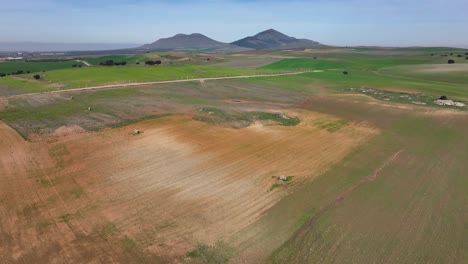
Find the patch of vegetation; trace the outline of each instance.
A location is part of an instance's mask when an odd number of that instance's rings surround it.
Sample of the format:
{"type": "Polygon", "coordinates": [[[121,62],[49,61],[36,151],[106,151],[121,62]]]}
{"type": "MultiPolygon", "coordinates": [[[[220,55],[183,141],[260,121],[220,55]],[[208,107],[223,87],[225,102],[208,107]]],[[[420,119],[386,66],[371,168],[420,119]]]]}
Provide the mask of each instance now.
{"type": "MultiPolygon", "coordinates": [[[[102,228],[101,233],[104,237],[106,240],[119,234],[120,234],[120,231],[115,224],[111,223],[109,223],[102,228]]],[[[125,242],[125,239],[128,239],[128,237],[125,237],[124,240],[124,246],[126,243],[130,245],[132,243],[130,242],[125,242]]]]}
{"type": "Polygon", "coordinates": [[[122,240],[122,246],[125,252],[134,252],[137,247],[137,243],[131,238],[127,236],[125,236],[122,240]]]}
{"type": "Polygon", "coordinates": [[[68,213],[63,215],[58,218],[59,222],[63,222],[67,223],[71,220],[76,218],[77,216],[76,214],[72,214],[68,213]]]}
{"type": "Polygon", "coordinates": [[[158,115],[150,115],[140,118],[130,119],[126,119],[114,124],[111,124],[110,127],[115,128],[122,127],[135,123],[141,122],[147,120],[156,119],[166,117],[172,115],[170,114],[160,114],[158,115]]]}
{"type": "Polygon", "coordinates": [[[270,191],[272,191],[277,188],[280,188],[282,185],[278,183],[274,183],[274,185],[273,183],[269,190],[270,191]]]}
{"type": "Polygon", "coordinates": [[[236,127],[245,127],[250,125],[256,121],[270,121],[276,124],[284,126],[294,126],[300,124],[300,119],[297,117],[290,117],[280,113],[256,112],[229,113],[228,113],[220,109],[214,108],[203,108],[199,110],[200,114],[193,119],[211,124],[230,124],[236,127]]]}
{"type": "Polygon", "coordinates": [[[196,249],[192,251],[187,253],[186,256],[197,263],[214,263],[219,264],[228,263],[231,258],[235,255],[235,250],[223,242],[219,241],[213,246],[209,246],[204,244],[199,244],[196,249]]]}
{"type": "Polygon", "coordinates": [[[285,182],[291,182],[292,181],[294,177],[292,176],[287,176],[285,182]]]}
{"type": "Polygon", "coordinates": [[[297,117],[289,117],[283,114],[274,113],[260,112],[250,112],[246,114],[248,115],[254,120],[272,121],[278,123],[279,125],[286,126],[295,126],[299,124],[301,120],[297,117]]]}
{"type": "Polygon", "coordinates": [[[52,220],[45,220],[43,221],[42,221],[37,224],[37,228],[42,231],[48,227],[54,224],[54,221],[52,220]]]}
{"type": "Polygon", "coordinates": [[[81,188],[76,188],[69,192],[71,196],[72,197],[76,199],[80,198],[84,193],[83,189],[81,188]]]}
{"type": "Polygon", "coordinates": [[[349,121],[345,120],[341,120],[331,121],[323,119],[318,119],[313,123],[322,129],[326,130],[331,133],[339,131],[342,127],[347,126],[349,123],[349,121]]]}

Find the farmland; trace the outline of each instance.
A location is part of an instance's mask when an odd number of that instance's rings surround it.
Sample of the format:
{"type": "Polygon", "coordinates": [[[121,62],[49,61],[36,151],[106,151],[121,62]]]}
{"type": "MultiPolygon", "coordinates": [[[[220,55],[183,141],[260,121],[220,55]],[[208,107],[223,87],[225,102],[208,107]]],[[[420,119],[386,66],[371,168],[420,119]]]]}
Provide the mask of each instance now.
{"type": "MultiPolygon", "coordinates": [[[[98,61],[86,60],[96,66],[46,71],[42,80],[35,80],[28,74],[0,79],[0,217],[0,257],[7,263],[95,262],[100,263],[464,263],[467,258],[468,164],[468,112],[466,107],[442,107],[432,103],[442,95],[468,103],[467,66],[461,59],[451,66],[441,54],[461,54],[467,51],[452,49],[420,49],[324,48],[303,50],[250,52],[217,56],[210,65],[136,66],[100,67],[98,61]],[[321,70],[296,75],[154,84],[98,90],[72,90],[65,93],[40,93],[98,85],[272,73],[296,70],[321,70]]],[[[132,62],[142,58],[138,55],[106,58],[132,62]]],[[[145,55],[160,58],[176,55],[162,53],[145,55]]]]}
{"type": "Polygon", "coordinates": [[[141,66],[113,67],[94,67],[75,69],[69,69],[50,71],[42,75],[41,80],[35,80],[32,75],[11,76],[0,79],[0,83],[12,88],[30,92],[46,92],[61,89],[82,88],[92,86],[115,84],[122,84],[136,82],[164,81],[169,80],[216,77],[220,77],[242,75],[250,75],[266,73],[274,73],[274,71],[268,70],[255,70],[222,68],[206,66],[191,65],[184,65],[182,66],[165,66],[159,67],[155,66],[151,67],[141,66]]]}
{"type": "Polygon", "coordinates": [[[82,63],[72,60],[67,61],[56,61],[52,62],[44,61],[32,61],[10,62],[6,62],[0,63],[0,73],[9,74],[14,73],[20,71],[33,73],[60,69],[73,68],[73,65],[77,66],[80,65],[84,66],[82,63]]]}

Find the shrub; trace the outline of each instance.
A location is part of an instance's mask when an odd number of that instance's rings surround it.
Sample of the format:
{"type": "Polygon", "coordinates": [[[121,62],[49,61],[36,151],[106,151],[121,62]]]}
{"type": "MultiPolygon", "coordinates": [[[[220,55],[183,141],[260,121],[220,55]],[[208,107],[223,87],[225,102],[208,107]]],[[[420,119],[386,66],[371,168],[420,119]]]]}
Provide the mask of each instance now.
{"type": "Polygon", "coordinates": [[[348,71],[343,71],[344,76],[345,75],[348,75],[348,71]]]}
{"type": "Polygon", "coordinates": [[[37,80],[41,79],[41,76],[38,74],[36,74],[32,77],[35,77],[33,78],[37,80]]]}
{"type": "Polygon", "coordinates": [[[7,75],[4,73],[0,73],[0,77],[5,77],[7,75]]]}
{"type": "Polygon", "coordinates": [[[448,100],[448,97],[444,95],[439,98],[441,100],[448,100]]]}
{"type": "Polygon", "coordinates": [[[463,56],[460,54],[458,55],[456,56],[460,58],[463,56]]]}
{"type": "Polygon", "coordinates": [[[449,61],[448,59],[448,64],[453,64],[456,62],[454,60],[450,59],[449,61]]]}

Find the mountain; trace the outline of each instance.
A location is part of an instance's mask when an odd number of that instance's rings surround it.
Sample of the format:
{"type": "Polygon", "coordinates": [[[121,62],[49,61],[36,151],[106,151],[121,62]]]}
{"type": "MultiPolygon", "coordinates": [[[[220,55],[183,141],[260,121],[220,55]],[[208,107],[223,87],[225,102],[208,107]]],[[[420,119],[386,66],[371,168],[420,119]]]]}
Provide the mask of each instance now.
{"type": "Polygon", "coordinates": [[[321,46],[322,44],[318,43],[318,42],[306,39],[299,39],[292,37],[286,35],[273,29],[271,29],[261,32],[254,36],[247,37],[243,39],[236,41],[230,44],[236,45],[242,47],[254,49],[273,49],[278,48],[282,49],[293,48],[300,48],[321,46]]]}
{"type": "Polygon", "coordinates": [[[230,52],[248,50],[247,48],[244,48],[234,45],[217,41],[198,33],[194,33],[189,35],[183,34],[178,34],[172,37],[168,38],[164,38],[160,39],[153,43],[144,45],[139,48],[152,51],[178,51],[201,50],[207,51],[230,52]]]}

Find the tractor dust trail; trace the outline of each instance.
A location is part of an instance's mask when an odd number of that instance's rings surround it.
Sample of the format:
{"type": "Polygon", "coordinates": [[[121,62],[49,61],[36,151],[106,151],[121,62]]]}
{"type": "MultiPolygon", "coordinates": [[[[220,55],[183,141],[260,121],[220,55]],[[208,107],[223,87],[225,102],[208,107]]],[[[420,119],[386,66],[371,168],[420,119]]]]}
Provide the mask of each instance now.
{"type": "Polygon", "coordinates": [[[28,93],[16,95],[6,96],[2,98],[17,98],[34,95],[41,94],[49,94],[64,93],[81,91],[92,90],[108,89],[139,86],[161,84],[179,83],[190,82],[202,82],[214,80],[240,79],[252,78],[267,77],[283,76],[292,75],[297,75],[305,73],[317,73],[323,71],[317,70],[311,71],[304,71],[284,73],[274,74],[245,75],[234,76],[222,77],[198,78],[173,80],[164,81],[144,82],[126,83],[107,85],[96,86],[90,87],[77,88],[64,90],[59,90],[47,92],[37,93],[28,93]]]}

